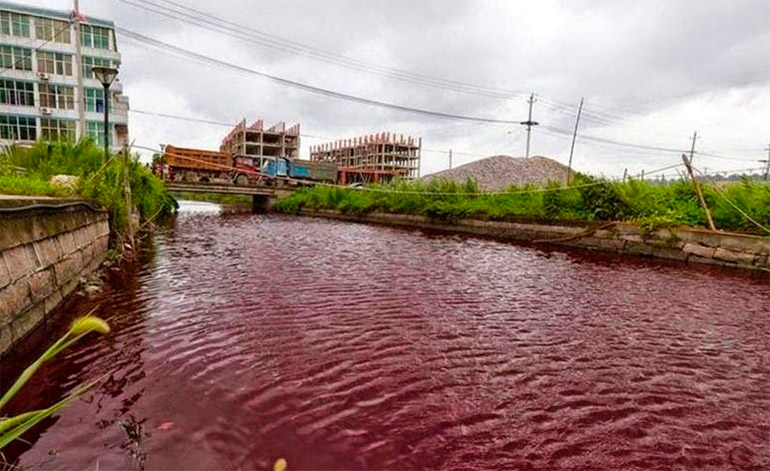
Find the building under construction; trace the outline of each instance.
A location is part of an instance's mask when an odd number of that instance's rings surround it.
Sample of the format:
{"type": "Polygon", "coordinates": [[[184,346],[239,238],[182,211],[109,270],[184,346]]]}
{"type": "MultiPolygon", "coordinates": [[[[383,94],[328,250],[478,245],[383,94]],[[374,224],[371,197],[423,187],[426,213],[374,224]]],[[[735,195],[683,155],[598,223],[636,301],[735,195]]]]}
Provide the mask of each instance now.
{"type": "Polygon", "coordinates": [[[262,168],[265,162],[276,157],[287,157],[293,159],[299,159],[300,135],[300,124],[295,124],[287,129],[285,123],[281,122],[266,129],[262,120],[257,120],[248,127],[244,119],[230,131],[222,141],[220,147],[221,152],[247,157],[253,157],[255,168],[262,168]]]}
{"type": "Polygon", "coordinates": [[[421,148],[421,138],[417,138],[389,133],[381,133],[342,140],[310,147],[310,160],[319,161],[333,162],[342,168],[360,171],[362,175],[373,176],[376,181],[389,181],[395,177],[410,179],[418,177],[421,148]]]}

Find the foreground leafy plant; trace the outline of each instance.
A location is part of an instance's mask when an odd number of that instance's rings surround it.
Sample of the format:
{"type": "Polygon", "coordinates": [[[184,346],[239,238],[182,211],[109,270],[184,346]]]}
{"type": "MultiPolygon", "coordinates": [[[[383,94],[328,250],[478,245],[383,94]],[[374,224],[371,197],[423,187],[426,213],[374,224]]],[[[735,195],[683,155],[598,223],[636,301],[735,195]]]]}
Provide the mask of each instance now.
{"type": "MultiPolygon", "coordinates": [[[[70,329],[50,347],[20,375],[11,387],[0,399],[0,411],[33,376],[44,363],[52,359],[62,351],[82,338],[90,332],[97,332],[105,335],[110,332],[109,325],[102,319],[92,316],[87,316],[77,319],[72,323],[70,329]]],[[[95,385],[100,380],[96,380],[81,386],[57,403],[47,408],[23,413],[13,417],[7,417],[0,419],[0,449],[17,439],[27,431],[43,420],[51,416],[68,405],[77,397],[95,385]]]]}

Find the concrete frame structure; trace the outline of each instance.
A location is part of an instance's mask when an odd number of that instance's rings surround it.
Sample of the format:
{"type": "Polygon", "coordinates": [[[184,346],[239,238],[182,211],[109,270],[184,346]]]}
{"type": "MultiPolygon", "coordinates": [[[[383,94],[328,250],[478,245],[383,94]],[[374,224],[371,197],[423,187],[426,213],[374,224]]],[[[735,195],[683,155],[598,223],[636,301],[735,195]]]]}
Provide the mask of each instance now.
{"type": "Polygon", "coordinates": [[[300,139],[300,124],[295,124],[288,129],[283,121],[265,129],[263,120],[259,119],[247,127],[245,118],[232,129],[222,141],[220,147],[220,151],[234,155],[250,157],[254,159],[254,166],[261,169],[265,162],[273,160],[277,157],[287,157],[293,159],[299,159],[300,139]]]}
{"type": "Polygon", "coordinates": [[[419,177],[419,165],[421,154],[421,138],[416,138],[386,132],[340,140],[330,143],[310,147],[310,160],[317,161],[334,162],[343,168],[378,172],[408,179],[413,179],[419,177]]]}
{"type": "MultiPolygon", "coordinates": [[[[92,136],[101,146],[103,139],[104,92],[102,84],[94,78],[91,67],[102,66],[118,67],[121,60],[117,47],[113,22],[85,16],[75,11],[53,10],[0,1],[0,104],[0,144],[29,144],[39,139],[55,141],[61,139],[77,140],[86,135],[92,136]]],[[[128,98],[122,95],[123,88],[117,79],[110,89],[111,146],[118,149],[128,142],[128,98]]]]}

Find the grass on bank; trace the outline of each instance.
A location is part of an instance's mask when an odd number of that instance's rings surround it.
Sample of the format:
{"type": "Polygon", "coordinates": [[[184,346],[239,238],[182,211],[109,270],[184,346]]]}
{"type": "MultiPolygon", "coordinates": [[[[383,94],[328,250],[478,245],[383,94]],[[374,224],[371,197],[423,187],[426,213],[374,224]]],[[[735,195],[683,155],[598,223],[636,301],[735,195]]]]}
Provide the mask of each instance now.
{"type": "Polygon", "coordinates": [[[126,233],[130,212],[136,209],[141,221],[148,221],[173,211],[177,204],[167,191],[162,181],[155,177],[149,169],[140,163],[137,156],[117,154],[106,160],[102,149],[89,138],[76,143],[62,142],[52,143],[40,141],[30,147],[10,147],[0,158],[0,193],[5,194],[85,198],[107,208],[110,213],[111,228],[118,235],[126,233]],[[63,188],[50,183],[51,177],[59,174],[79,176],[77,184],[72,188],[63,188]],[[127,169],[131,193],[130,209],[124,194],[124,173],[127,169]],[[26,168],[26,173],[20,175],[14,167],[26,168]]]}
{"type": "Polygon", "coordinates": [[[15,173],[0,173],[0,194],[17,195],[28,195],[58,197],[65,197],[74,196],[74,191],[51,184],[48,179],[35,175],[25,175],[19,174],[15,173]]]}
{"type": "MultiPolygon", "coordinates": [[[[625,221],[638,223],[643,229],[652,230],[656,228],[677,225],[706,227],[706,218],[691,184],[680,181],[664,185],[635,180],[624,183],[616,183],[579,174],[569,188],[552,183],[543,188],[534,186],[512,187],[505,192],[493,194],[482,193],[473,179],[460,183],[445,180],[398,182],[387,185],[370,185],[372,191],[319,186],[298,191],[277,203],[276,210],[287,213],[297,213],[302,209],[333,209],[352,214],[363,214],[376,211],[394,213],[422,215],[438,221],[454,222],[464,218],[473,218],[506,221],[524,220],[589,222],[594,221],[625,221]]],[[[721,192],[758,222],[766,227],[770,227],[770,184],[745,180],[719,188],[721,192]]],[[[767,235],[726,202],[712,185],[702,185],[705,198],[718,229],[767,235]]]]}

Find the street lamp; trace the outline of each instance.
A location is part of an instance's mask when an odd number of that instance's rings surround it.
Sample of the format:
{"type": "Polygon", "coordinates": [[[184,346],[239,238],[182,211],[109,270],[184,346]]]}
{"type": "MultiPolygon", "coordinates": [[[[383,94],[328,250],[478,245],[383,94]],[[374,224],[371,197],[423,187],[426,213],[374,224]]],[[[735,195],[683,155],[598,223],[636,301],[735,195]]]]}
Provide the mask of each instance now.
{"type": "Polygon", "coordinates": [[[117,76],[118,72],[116,68],[96,66],[92,67],[95,78],[102,83],[104,90],[104,144],[105,160],[109,159],[109,123],[108,119],[109,107],[109,88],[117,76]]]}

